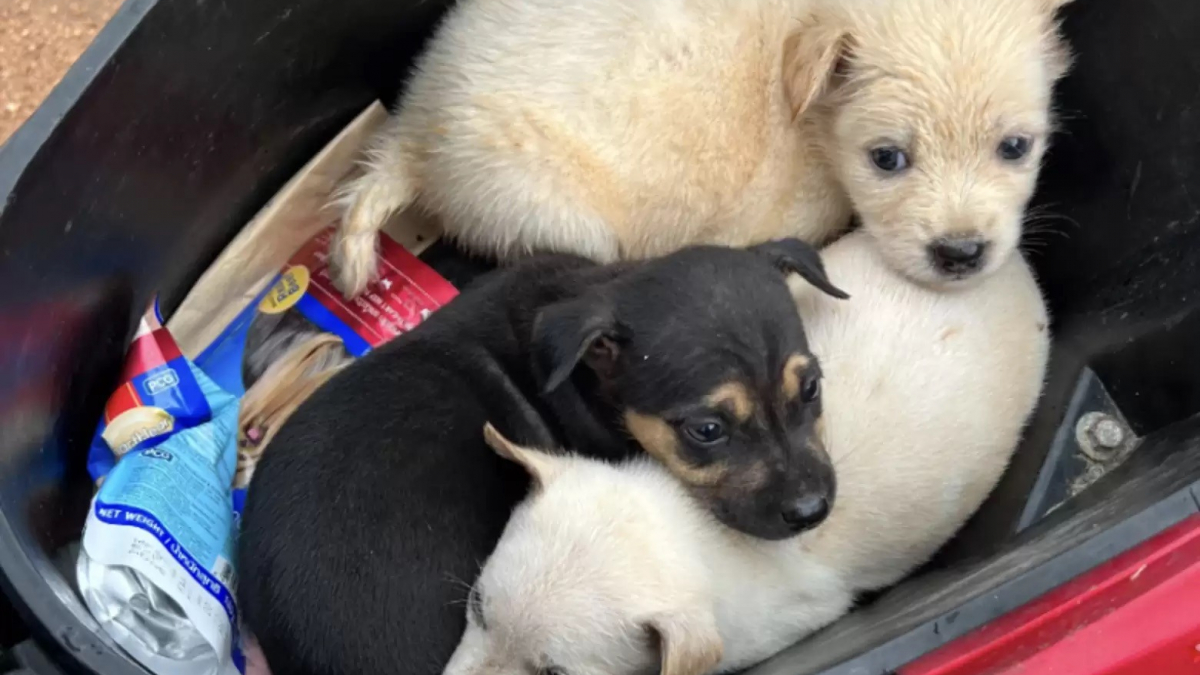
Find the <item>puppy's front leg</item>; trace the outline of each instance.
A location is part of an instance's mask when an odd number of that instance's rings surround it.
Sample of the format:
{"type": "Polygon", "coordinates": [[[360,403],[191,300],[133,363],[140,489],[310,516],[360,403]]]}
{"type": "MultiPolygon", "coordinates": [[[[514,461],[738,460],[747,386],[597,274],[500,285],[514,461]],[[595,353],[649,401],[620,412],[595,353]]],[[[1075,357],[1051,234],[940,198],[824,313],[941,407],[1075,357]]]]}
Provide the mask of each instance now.
{"type": "Polygon", "coordinates": [[[392,215],[405,209],[415,200],[420,190],[414,153],[410,151],[413,142],[404,134],[401,118],[394,116],[376,134],[365,151],[366,157],[362,162],[363,174],[342,184],[334,196],[334,204],[341,213],[341,220],[330,251],[335,284],[348,299],[360,294],[376,273],[378,232],[392,215]]]}

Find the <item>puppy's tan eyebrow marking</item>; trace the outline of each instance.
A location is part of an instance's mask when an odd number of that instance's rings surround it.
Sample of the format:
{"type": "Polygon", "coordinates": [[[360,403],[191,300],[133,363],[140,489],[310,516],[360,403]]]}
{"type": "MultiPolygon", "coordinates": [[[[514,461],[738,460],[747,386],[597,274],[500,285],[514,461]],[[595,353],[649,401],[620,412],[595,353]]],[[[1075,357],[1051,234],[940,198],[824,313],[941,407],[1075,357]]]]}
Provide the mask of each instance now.
{"type": "Polygon", "coordinates": [[[810,364],[812,360],[801,354],[795,353],[789,356],[782,369],[782,379],[781,392],[785,400],[793,400],[799,395],[801,387],[801,371],[805,370],[810,364]]]}
{"type": "Polygon", "coordinates": [[[644,414],[631,410],[626,410],[624,414],[625,424],[628,431],[649,454],[664,465],[670,472],[686,484],[705,487],[715,485],[723,479],[728,471],[728,467],[723,464],[715,464],[705,467],[697,467],[690,464],[680,455],[678,437],[670,425],[660,417],[644,414]]]}
{"type": "Polygon", "coordinates": [[[728,409],[740,423],[749,419],[754,411],[754,401],[745,385],[737,381],[729,381],[716,386],[704,399],[705,404],[711,407],[720,407],[728,409]]]}

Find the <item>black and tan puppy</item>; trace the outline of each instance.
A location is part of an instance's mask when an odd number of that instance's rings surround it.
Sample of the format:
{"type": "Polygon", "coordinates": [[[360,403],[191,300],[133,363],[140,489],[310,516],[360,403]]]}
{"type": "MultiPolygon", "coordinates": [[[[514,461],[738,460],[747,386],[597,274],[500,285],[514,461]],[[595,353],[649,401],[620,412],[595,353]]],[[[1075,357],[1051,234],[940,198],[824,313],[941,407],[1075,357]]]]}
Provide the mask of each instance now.
{"type": "Polygon", "coordinates": [[[419,327],[344,369],[306,401],[280,430],[256,472],[244,514],[239,555],[241,607],[274,675],[380,675],[439,673],[461,636],[467,588],[529,485],[523,473],[488,450],[479,431],[488,420],[517,443],[615,457],[644,449],[659,459],[724,523],[752,535],[773,540],[789,536],[822,521],[834,497],[834,475],[819,437],[820,375],[784,277],[794,271],[832,295],[845,296],[828,282],[815,250],[797,240],[783,240],[744,250],[700,246],[646,262],[599,266],[578,257],[541,257],[484,277],[419,327]]]}

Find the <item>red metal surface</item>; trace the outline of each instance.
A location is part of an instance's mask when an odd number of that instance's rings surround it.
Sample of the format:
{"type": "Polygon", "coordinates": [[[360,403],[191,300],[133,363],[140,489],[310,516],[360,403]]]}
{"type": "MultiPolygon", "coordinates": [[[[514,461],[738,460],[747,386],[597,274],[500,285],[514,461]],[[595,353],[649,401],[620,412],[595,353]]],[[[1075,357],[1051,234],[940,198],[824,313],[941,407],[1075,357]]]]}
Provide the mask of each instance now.
{"type": "Polygon", "coordinates": [[[966,636],[901,668],[897,675],[1200,675],[1200,514],[1187,519],[1142,544],[966,636]]]}

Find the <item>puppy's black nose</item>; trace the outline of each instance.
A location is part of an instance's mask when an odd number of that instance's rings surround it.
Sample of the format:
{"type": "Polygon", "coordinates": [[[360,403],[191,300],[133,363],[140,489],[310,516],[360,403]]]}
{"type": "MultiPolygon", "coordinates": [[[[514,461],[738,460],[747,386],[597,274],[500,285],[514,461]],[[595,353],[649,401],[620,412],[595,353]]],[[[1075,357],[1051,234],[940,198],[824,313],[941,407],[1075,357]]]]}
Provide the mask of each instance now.
{"type": "Polygon", "coordinates": [[[944,274],[957,275],[973,273],[981,267],[987,246],[987,242],[977,237],[956,237],[939,239],[933,242],[928,249],[930,257],[935,267],[944,274]]]}
{"type": "Polygon", "coordinates": [[[829,512],[829,502],[824,496],[808,495],[784,504],[781,515],[786,524],[797,532],[812,528],[824,521],[829,512]]]}

